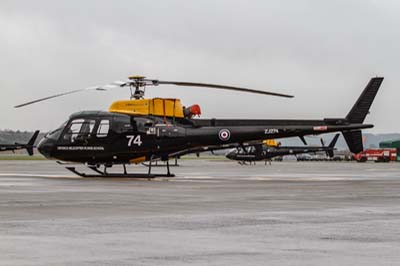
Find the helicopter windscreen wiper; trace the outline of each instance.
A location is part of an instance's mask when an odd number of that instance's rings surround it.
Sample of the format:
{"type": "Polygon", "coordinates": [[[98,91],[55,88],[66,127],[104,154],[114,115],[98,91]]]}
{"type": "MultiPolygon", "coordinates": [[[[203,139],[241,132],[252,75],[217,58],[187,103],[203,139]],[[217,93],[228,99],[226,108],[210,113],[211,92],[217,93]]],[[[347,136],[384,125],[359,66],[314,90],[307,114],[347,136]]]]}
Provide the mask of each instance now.
{"type": "Polygon", "coordinates": [[[144,97],[144,88],[151,86],[166,85],[170,85],[192,87],[202,87],[207,88],[227,90],[258,94],[281,97],[289,98],[293,98],[295,96],[280,93],[258,90],[251,89],[240,87],[203,83],[190,82],[170,81],[164,81],[160,80],[148,79],[142,76],[131,76],[128,80],[124,81],[116,81],[106,85],[102,86],[97,86],[61,93],[31,101],[21,104],[15,106],[15,108],[18,108],[29,105],[59,97],[67,95],[84,91],[92,90],[103,91],[114,88],[119,87],[129,87],[131,92],[130,99],[140,99],[144,97]]]}

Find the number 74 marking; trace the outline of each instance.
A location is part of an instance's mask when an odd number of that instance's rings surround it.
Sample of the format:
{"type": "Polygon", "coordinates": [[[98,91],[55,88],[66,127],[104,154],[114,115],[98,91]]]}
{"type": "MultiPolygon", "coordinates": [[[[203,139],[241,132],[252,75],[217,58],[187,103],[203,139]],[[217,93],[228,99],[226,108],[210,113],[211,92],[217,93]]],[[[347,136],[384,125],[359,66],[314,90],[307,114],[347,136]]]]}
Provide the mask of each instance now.
{"type": "Polygon", "coordinates": [[[133,145],[141,146],[142,142],[141,139],[141,135],[128,135],[126,136],[128,139],[128,147],[131,147],[133,143],[133,145]]]}

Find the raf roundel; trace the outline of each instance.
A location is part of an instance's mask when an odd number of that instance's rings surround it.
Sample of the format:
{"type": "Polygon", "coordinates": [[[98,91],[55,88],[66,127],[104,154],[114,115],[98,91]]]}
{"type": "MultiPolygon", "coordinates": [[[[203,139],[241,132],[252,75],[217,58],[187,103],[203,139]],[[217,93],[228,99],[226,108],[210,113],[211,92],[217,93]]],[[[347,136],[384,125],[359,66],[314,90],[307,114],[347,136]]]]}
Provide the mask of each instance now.
{"type": "Polygon", "coordinates": [[[226,141],[230,139],[231,134],[229,130],[227,129],[223,129],[219,131],[219,139],[223,141],[226,141]]]}

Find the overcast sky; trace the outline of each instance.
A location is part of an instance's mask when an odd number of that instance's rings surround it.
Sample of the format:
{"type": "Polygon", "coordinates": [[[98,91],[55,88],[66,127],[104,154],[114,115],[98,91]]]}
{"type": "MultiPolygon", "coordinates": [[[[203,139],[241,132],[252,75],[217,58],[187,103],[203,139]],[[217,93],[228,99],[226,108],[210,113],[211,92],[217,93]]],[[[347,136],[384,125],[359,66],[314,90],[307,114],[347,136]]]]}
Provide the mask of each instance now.
{"type": "Polygon", "coordinates": [[[158,79],[218,83],[293,94],[297,97],[290,99],[196,88],[155,87],[147,90],[147,97],[180,97],[186,106],[197,102],[201,106],[204,118],[307,118],[344,117],[372,76],[384,76],[385,80],[366,121],[376,125],[370,132],[400,132],[399,114],[400,54],[400,2],[392,0],[344,0],[328,1],[316,0],[236,1],[232,0],[172,1],[75,1],[11,1],[1,0],[0,6],[0,129],[47,130],[58,127],[73,112],[83,110],[106,110],[113,100],[128,98],[130,92],[121,88],[106,92],[85,92],[14,110],[13,105],[61,92],[103,84],[135,74],[158,79]]]}

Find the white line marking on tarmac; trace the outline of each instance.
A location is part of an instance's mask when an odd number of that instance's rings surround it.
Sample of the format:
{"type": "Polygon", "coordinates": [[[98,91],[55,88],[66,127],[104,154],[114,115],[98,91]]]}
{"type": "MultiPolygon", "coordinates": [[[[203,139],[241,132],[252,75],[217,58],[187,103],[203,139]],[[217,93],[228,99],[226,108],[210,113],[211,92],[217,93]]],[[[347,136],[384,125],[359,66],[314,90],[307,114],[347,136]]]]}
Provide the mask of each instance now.
{"type": "Polygon", "coordinates": [[[41,174],[31,174],[13,173],[0,173],[0,177],[4,176],[9,177],[36,177],[53,178],[82,178],[80,177],[75,177],[63,175],[59,175],[41,174]]]}

